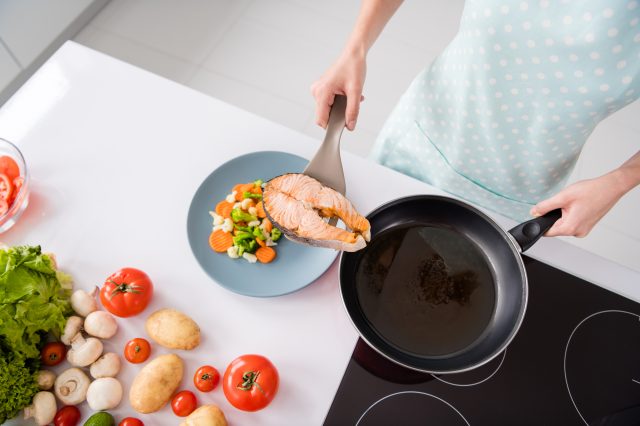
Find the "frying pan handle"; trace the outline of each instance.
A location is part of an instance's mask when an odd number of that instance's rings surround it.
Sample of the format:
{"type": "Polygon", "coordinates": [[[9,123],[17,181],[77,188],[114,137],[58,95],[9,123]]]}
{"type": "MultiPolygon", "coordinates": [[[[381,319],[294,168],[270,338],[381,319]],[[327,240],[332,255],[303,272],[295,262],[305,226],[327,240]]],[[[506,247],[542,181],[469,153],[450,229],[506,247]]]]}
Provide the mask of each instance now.
{"type": "Polygon", "coordinates": [[[551,227],[562,215],[561,209],[555,209],[543,215],[520,224],[508,231],[520,245],[522,252],[527,250],[542,237],[545,232],[551,228],[551,227]]]}

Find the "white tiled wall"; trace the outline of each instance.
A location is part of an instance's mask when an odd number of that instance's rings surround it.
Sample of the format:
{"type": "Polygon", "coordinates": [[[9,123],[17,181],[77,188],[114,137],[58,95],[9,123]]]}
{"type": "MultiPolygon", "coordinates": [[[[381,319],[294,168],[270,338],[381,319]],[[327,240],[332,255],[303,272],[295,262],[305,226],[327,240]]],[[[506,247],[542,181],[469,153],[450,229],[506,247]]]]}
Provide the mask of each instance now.
{"type": "MultiPolygon", "coordinates": [[[[114,0],[76,37],[77,41],[312,136],[320,140],[324,132],[314,124],[314,104],[309,92],[309,86],[337,56],[357,15],[359,2],[355,0],[182,0],[114,0]]],[[[357,131],[343,135],[343,148],[365,156],[385,119],[412,78],[440,52],[456,32],[464,0],[406,0],[369,55],[365,96],[357,131]]],[[[602,123],[588,142],[571,180],[594,177],[616,167],[640,148],[640,103],[635,103],[602,123]]],[[[621,201],[587,238],[566,240],[640,271],[640,189],[636,189],[621,201]]]]}

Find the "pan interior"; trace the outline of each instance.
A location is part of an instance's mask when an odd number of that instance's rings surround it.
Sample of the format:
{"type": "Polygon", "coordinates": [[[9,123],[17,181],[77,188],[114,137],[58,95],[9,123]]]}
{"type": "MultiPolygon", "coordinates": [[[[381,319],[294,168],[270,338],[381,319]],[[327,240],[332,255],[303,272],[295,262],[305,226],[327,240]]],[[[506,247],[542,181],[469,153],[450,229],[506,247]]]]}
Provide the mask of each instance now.
{"type": "Polygon", "coordinates": [[[496,307],[496,284],[490,263],[480,248],[469,238],[455,229],[440,225],[410,223],[403,226],[392,227],[379,233],[364,251],[356,267],[356,291],[361,309],[375,331],[383,340],[402,351],[411,353],[419,357],[431,357],[448,356],[469,348],[481,337],[491,321],[496,307]]]}

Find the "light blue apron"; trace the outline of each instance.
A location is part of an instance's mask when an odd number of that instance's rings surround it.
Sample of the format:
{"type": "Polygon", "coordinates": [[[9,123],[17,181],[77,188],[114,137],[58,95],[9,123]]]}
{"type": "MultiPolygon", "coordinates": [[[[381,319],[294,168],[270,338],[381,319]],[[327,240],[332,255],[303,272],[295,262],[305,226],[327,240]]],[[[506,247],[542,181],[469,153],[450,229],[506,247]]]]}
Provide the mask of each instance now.
{"type": "Polygon", "coordinates": [[[431,66],[416,77],[383,127],[370,156],[378,162],[424,181],[467,200],[520,221],[528,219],[530,207],[562,190],[587,138],[602,119],[640,97],[640,3],[636,0],[529,1],[467,0],[458,34],[431,66]]]}

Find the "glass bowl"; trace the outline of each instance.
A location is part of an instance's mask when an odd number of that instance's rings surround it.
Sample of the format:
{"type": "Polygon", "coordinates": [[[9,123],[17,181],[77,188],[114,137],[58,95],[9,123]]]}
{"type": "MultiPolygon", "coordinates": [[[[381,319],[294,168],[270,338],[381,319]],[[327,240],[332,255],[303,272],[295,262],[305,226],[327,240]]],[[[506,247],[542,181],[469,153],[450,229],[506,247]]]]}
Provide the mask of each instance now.
{"type": "Polygon", "coordinates": [[[0,233],[8,230],[15,224],[26,208],[28,204],[29,192],[29,175],[24,157],[19,149],[12,143],[4,139],[0,138],[0,173],[8,177],[6,180],[0,175],[0,233]],[[13,173],[7,173],[7,163],[1,159],[5,156],[10,157],[18,167],[19,173],[18,177],[10,176],[13,173]],[[11,189],[7,191],[7,182],[10,182],[11,189]]]}

